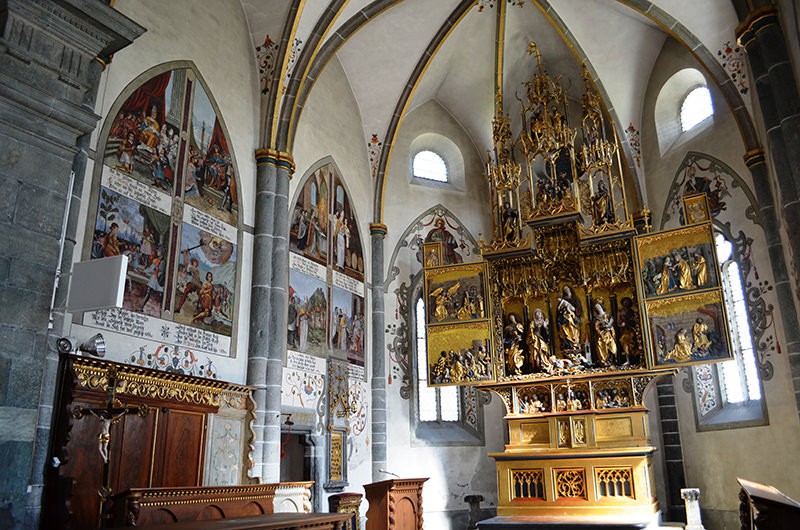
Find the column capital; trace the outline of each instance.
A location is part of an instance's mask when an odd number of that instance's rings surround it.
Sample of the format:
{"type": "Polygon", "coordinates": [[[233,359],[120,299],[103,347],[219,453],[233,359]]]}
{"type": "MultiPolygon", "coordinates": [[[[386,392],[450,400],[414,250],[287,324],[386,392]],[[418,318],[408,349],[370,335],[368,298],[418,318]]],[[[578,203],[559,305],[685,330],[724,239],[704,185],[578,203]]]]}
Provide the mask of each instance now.
{"type": "Polygon", "coordinates": [[[756,166],[761,165],[766,163],[765,154],[762,148],[753,149],[746,152],[743,158],[746,165],[749,169],[753,169],[756,166]]]}
{"type": "Polygon", "coordinates": [[[385,237],[388,231],[388,229],[386,225],[382,223],[370,223],[369,228],[370,234],[374,236],[385,237]]]}
{"type": "Polygon", "coordinates": [[[735,33],[739,45],[745,46],[750,42],[757,37],[757,32],[769,26],[779,24],[779,13],[775,4],[771,4],[751,11],[745,19],[737,27],[735,33]]]}
{"type": "Polygon", "coordinates": [[[256,149],[255,155],[257,166],[270,165],[278,168],[282,168],[288,171],[290,178],[294,174],[296,167],[291,153],[267,148],[256,149]]]}

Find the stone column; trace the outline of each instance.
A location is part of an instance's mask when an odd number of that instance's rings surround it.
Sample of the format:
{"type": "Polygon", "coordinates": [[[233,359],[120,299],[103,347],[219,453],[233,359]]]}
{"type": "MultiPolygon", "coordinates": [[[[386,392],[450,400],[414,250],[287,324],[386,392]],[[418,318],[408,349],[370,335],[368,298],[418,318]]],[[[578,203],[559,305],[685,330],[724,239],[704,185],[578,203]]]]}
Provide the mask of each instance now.
{"type": "Polygon", "coordinates": [[[254,454],[255,466],[252,475],[261,477],[262,482],[278,482],[280,478],[280,412],[282,367],[286,349],[287,290],[288,282],[288,200],[289,180],[295,167],[289,154],[267,149],[261,149],[256,152],[257,169],[255,222],[247,383],[255,388],[256,417],[254,424],[256,439],[254,454]]]}
{"type": "Polygon", "coordinates": [[[387,448],[386,359],[384,336],[385,319],[384,304],[384,241],[387,231],[386,225],[378,223],[370,223],[372,265],[371,269],[372,281],[370,286],[372,305],[372,372],[371,377],[372,411],[371,423],[372,437],[372,481],[379,481],[388,478],[381,470],[386,470],[387,454],[387,448]]]}
{"type": "MultiPolygon", "coordinates": [[[[738,27],[736,32],[739,43],[745,48],[755,83],[759,104],[765,124],[768,145],[780,197],[779,208],[788,229],[800,225],[800,152],[797,148],[800,143],[800,96],[793,72],[776,5],[769,4],[752,10],[738,27]]],[[[787,334],[788,352],[795,392],[797,409],[800,413],[800,353],[797,330],[798,292],[792,299],[792,304],[786,304],[785,293],[781,297],[781,314],[791,305],[794,314],[791,320],[784,317],[784,328],[787,334]]],[[[800,238],[788,235],[786,245],[792,258],[788,270],[795,279],[795,290],[800,284],[800,238]]],[[[755,157],[751,170],[763,163],[755,157]]],[[[758,168],[760,178],[766,178],[766,172],[758,168]]],[[[776,283],[784,279],[776,275],[776,283]]]]}
{"type": "Polygon", "coordinates": [[[63,330],[63,302],[68,282],[63,280],[57,292],[53,286],[57,269],[69,271],[75,238],[88,139],[99,118],[93,111],[103,65],[110,55],[129,44],[145,30],[99,0],[1,0],[0,5],[0,185],[4,191],[0,200],[0,323],[0,447],[5,473],[0,488],[0,528],[36,528],[39,524],[57,369],[57,354],[53,344],[63,330]],[[60,253],[62,224],[67,223],[64,252],[60,253]],[[68,197],[71,170],[77,171],[72,195],[68,197]],[[66,201],[70,201],[73,214],[64,219],[66,201]],[[51,296],[55,295],[58,314],[51,313],[51,296]]]}
{"type": "MultiPolygon", "coordinates": [[[[800,327],[794,301],[794,295],[786,263],[784,250],[780,234],[777,213],[770,186],[770,179],[763,150],[749,152],[745,157],[745,162],[752,174],[755,194],[758,201],[757,212],[762,224],[774,280],[774,287],[777,298],[786,341],[786,350],[792,365],[792,377],[796,388],[800,389],[800,327]]],[[[800,412],[800,401],[797,408],[800,412]]]]}

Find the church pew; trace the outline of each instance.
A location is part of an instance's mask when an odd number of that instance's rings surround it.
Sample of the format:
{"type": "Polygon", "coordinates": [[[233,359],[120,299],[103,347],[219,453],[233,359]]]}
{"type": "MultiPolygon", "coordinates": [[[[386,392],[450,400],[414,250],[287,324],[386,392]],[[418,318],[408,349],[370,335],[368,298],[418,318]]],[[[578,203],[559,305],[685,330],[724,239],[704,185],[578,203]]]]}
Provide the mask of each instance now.
{"type": "Polygon", "coordinates": [[[143,526],[139,527],[149,530],[303,530],[307,529],[320,530],[343,530],[346,522],[350,519],[350,515],[345,513],[277,513],[258,516],[208,521],[197,521],[143,526]]]}
{"type": "Polygon", "coordinates": [[[273,499],[279,484],[253,484],[249,485],[204,487],[158,488],[131,488],[113,497],[113,524],[117,526],[141,526],[166,523],[227,519],[261,515],[273,513],[273,499]]]}

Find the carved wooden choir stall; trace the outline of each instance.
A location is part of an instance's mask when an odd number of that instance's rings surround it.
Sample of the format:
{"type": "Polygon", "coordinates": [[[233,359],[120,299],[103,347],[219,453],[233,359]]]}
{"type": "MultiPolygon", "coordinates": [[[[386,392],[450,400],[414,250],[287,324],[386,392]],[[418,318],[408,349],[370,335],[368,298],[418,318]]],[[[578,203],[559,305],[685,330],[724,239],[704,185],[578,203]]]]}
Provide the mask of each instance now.
{"type": "Polygon", "coordinates": [[[509,442],[502,453],[489,454],[496,460],[498,488],[497,519],[480,523],[481,528],[504,528],[508,518],[580,524],[589,520],[608,519],[624,524],[652,523],[658,511],[651,459],[655,448],[649,438],[645,391],[658,376],[673,374],[679,366],[731,359],[730,337],[706,196],[683,196],[683,228],[651,234],[648,210],[630,216],[625,191],[631,179],[621,161],[619,144],[587,72],[581,113],[573,111],[561,82],[547,74],[535,42],[529,44],[534,73],[519,97],[521,130],[514,135],[499,91],[493,129],[493,148],[487,158],[486,173],[490,190],[491,240],[481,243],[483,261],[451,264],[442,242],[423,243],[429,385],[472,385],[498,393],[505,406],[509,442]]]}

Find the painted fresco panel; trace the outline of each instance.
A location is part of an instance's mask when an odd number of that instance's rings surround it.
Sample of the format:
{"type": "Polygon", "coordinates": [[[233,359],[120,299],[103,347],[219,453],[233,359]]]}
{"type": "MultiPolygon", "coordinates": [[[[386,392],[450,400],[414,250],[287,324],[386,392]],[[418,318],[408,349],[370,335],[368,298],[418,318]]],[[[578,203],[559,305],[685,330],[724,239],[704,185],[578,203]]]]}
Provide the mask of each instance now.
{"type": "Polygon", "coordinates": [[[324,281],[290,268],[289,281],[289,313],[287,323],[288,349],[299,352],[323,357],[327,355],[327,340],[328,290],[324,281]]]}
{"type": "Polygon", "coordinates": [[[185,166],[183,182],[183,190],[186,203],[231,225],[236,225],[238,217],[238,202],[237,185],[229,147],[219,119],[208,96],[200,83],[195,83],[189,131],[189,157],[185,166]]]}
{"type": "Polygon", "coordinates": [[[91,253],[92,259],[121,255],[127,255],[129,259],[123,306],[127,310],[141,312],[151,316],[161,317],[162,297],[166,272],[166,248],[169,239],[170,223],[169,215],[151,206],[147,206],[105,186],[101,186],[99,191],[97,216],[95,222],[91,253]]]}
{"type": "Polygon", "coordinates": [[[230,336],[232,331],[233,309],[235,305],[236,281],[237,245],[212,232],[184,222],[182,226],[179,261],[176,280],[174,313],[174,321],[230,336]]]}
{"type": "Polygon", "coordinates": [[[328,248],[329,186],[330,186],[329,175],[331,166],[325,166],[312,174],[306,181],[293,208],[290,227],[290,250],[298,254],[321,264],[327,265],[328,248]]]}
{"type": "Polygon", "coordinates": [[[341,177],[333,170],[331,165],[331,170],[333,187],[332,202],[332,216],[330,220],[330,241],[331,263],[335,271],[341,272],[360,281],[364,281],[364,271],[363,252],[355,213],[341,177]]]}
{"type": "Polygon", "coordinates": [[[363,297],[334,286],[331,290],[330,341],[330,348],[334,355],[340,358],[345,358],[351,363],[363,367],[365,362],[365,342],[366,338],[365,319],[365,303],[363,297]]]}
{"type": "Polygon", "coordinates": [[[103,157],[105,164],[131,176],[140,182],[162,189],[172,191],[174,182],[174,175],[177,168],[179,139],[184,93],[185,69],[165,72],[150,79],[133,92],[123,104],[113,121],[103,157]]]}

